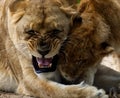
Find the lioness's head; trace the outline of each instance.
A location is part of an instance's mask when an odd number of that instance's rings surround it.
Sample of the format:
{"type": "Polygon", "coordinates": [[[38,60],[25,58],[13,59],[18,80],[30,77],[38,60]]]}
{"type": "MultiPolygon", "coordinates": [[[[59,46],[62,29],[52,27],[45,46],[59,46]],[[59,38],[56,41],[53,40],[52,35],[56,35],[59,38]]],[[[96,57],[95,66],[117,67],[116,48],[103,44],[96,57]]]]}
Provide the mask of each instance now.
{"type": "Polygon", "coordinates": [[[13,42],[18,50],[24,55],[28,57],[26,58],[32,58],[32,61],[34,66],[38,73],[40,68],[49,68],[55,63],[56,65],[57,58],[56,54],[57,55],[61,47],[63,42],[67,39],[69,29],[70,19],[66,14],[61,8],[63,6],[67,6],[66,2],[63,0],[64,1],[58,0],[16,0],[9,6],[8,15],[8,29],[10,37],[13,42]]]}

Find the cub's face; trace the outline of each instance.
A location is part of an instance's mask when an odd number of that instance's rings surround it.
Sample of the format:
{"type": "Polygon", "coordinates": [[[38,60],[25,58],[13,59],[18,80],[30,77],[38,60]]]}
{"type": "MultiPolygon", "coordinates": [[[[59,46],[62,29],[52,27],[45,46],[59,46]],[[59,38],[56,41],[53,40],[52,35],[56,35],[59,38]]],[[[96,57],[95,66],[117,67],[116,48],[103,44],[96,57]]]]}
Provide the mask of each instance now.
{"type": "Polygon", "coordinates": [[[56,64],[57,58],[56,54],[57,55],[62,45],[62,44],[66,39],[68,34],[69,26],[69,19],[66,15],[60,8],[61,5],[60,2],[56,2],[55,0],[52,1],[48,0],[21,0],[17,1],[17,0],[11,4],[8,13],[8,29],[10,37],[14,44],[17,49],[24,55],[32,61],[35,66],[38,73],[39,73],[39,68],[48,68],[52,66],[52,63],[56,64]]]}
{"type": "Polygon", "coordinates": [[[110,53],[114,50],[110,45],[107,40],[110,33],[108,27],[106,30],[107,25],[106,25],[101,17],[102,16],[97,15],[93,13],[83,12],[82,14],[78,14],[78,16],[73,19],[73,26],[66,41],[64,43],[63,47],[61,48],[60,55],[61,56],[60,60],[59,64],[60,63],[59,69],[61,74],[64,78],[70,82],[75,83],[75,82],[79,83],[81,78],[85,78],[86,76],[86,74],[90,74],[88,69],[91,68],[96,67],[100,62],[102,58],[110,53]]]}

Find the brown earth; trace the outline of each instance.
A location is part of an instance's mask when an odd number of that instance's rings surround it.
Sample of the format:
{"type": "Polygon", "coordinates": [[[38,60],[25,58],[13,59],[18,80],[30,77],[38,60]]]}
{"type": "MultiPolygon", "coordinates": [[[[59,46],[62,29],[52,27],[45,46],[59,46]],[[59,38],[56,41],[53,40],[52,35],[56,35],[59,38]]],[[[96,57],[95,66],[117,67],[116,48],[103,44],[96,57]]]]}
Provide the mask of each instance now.
{"type": "Polygon", "coordinates": [[[34,97],[27,96],[15,94],[14,93],[10,93],[0,92],[0,98],[36,98],[34,97]]]}

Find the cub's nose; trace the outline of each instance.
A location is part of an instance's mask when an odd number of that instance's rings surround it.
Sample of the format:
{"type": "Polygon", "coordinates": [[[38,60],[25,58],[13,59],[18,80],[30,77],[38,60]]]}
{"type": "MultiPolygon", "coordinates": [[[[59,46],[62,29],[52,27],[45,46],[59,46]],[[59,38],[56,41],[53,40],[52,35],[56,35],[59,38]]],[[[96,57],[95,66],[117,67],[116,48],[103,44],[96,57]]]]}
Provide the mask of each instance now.
{"type": "Polygon", "coordinates": [[[48,43],[41,41],[38,46],[39,48],[38,47],[38,52],[43,56],[47,55],[49,53],[50,49],[50,47],[48,43]]]}

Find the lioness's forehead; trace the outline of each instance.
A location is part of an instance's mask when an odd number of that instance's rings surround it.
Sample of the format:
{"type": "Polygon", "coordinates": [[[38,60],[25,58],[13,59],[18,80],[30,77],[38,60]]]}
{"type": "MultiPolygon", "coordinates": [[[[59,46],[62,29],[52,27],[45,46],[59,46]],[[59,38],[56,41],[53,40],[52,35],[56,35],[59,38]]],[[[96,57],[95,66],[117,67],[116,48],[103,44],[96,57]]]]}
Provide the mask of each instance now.
{"type": "Polygon", "coordinates": [[[69,21],[68,23],[68,18],[67,18],[65,13],[61,11],[60,6],[57,2],[52,2],[52,0],[44,0],[46,1],[42,0],[32,0],[29,2],[28,3],[26,7],[26,11],[25,9],[26,12],[24,16],[28,17],[27,18],[26,20],[29,20],[29,22],[35,22],[31,24],[39,24],[40,27],[42,24],[42,28],[44,25],[44,27],[48,27],[48,29],[51,28],[55,28],[59,27],[62,28],[62,26],[67,25],[68,25],[69,21]]]}

